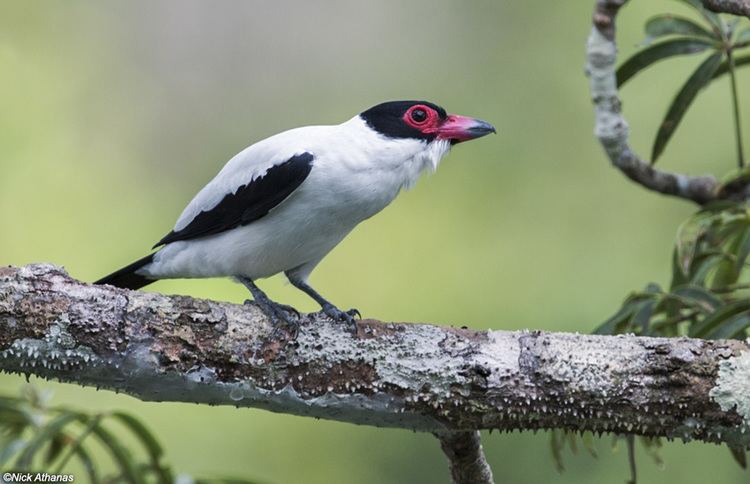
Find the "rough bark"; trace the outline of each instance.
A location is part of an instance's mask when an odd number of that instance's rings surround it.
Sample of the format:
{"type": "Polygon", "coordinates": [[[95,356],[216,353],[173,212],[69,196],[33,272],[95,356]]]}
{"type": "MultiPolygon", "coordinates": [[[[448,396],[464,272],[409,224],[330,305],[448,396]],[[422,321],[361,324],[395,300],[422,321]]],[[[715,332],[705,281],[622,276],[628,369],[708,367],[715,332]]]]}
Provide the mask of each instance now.
{"type": "Polygon", "coordinates": [[[0,369],[116,390],[145,400],[176,401],[258,407],[274,411],[379,426],[399,427],[431,432],[560,428],[722,442],[741,447],[750,445],[750,355],[747,342],[585,335],[521,331],[477,331],[424,324],[383,323],[372,320],[359,320],[354,330],[316,315],[303,315],[297,332],[273,327],[256,307],[83,284],[51,264],[0,269],[0,369]]]}
{"type": "Polygon", "coordinates": [[[441,444],[442,449],[448,458],[453,483],[490,484],[494,482],[491,469],[484,456],[479,431],[462,431],[460,432],[439,432],[435,433],[441,444]]]}
{"type": "Polygon", "coordinates": [[[725,13],[750,17],[750,0],[702,0],[704,7],[717,13],[725,13]]]}
{"type": "MultiPolygon", "coordinates": [[[[615,24],[617,13],[628,0],[597,0],[593,16],[593,26],[587,42],[587,64],[586,71],[590,81],[590,90],[595,110],[595,134],[602,145],[611,163],[630,179],[649,190],[695,202],[702,205],[715,200],[743,200],[748,198],[750,191],[746,182],[721,185],[715,177],[708,175],[694,176],[655,169],[650,163],[637,155],[629,144],[629,126],[622,113],[622,105],[617,87],[616,76],[617,47],[615,39],[615,24]]],[[[704,4],[713,4],[744,3],[739,1],[715,1],[704,1],[704,4]]]]}

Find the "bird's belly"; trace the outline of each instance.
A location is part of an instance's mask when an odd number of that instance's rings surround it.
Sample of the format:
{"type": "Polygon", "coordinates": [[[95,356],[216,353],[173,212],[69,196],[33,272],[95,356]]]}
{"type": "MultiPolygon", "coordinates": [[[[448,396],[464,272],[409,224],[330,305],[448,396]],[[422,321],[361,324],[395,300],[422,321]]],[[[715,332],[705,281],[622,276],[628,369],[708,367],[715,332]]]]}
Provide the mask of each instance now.
{"type": "Polygon", "coordinates": [[[329,252],[359,223],[383,209],[398,193],[397,189],[384,191],[382,185],[354,184],[350,178],[348,185],[335,186],[318,184],[316,190],[304,186],[258,221],[212,236],[169,244],[156,254],[153,263],[142,271],[146,275],[163,278],[242,276],[254,279],[268,277],[321,259],[329,252]]]}
{"type": "Polygon", "coordinates": [[[254,279],[268,277],[321,258],[337,245],[356,224],[353,216],[337,212],[313,209],[307,212],[297,209],[289,209],[283,203],[265,217],[246,226],[242,226],[213,236],[169,244],[156,254],[154,263],[145,271],[147,275],[163,278],[235,276],[240,275],[254,279]]]}

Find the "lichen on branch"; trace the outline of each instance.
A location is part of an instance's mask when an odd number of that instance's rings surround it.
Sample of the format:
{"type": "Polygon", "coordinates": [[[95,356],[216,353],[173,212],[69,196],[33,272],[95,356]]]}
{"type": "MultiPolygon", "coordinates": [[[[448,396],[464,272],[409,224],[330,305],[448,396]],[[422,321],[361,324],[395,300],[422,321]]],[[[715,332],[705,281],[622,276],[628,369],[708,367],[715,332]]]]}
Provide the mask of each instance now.
{"type": "Polygon", "coordinates": [[[424,324],[384,323],[372,320],[358,320],[355,330],[315,314],[302,316],[298,332],[274,328],[259,309],[249,306],[87,285],[71,278],[62,270],[49,264],[0,269],[0,369],[117,390],[145,400],[176,401],[245,406],[371,425],[407,428],[429,432],[560,428],[581,431],[628,433],[749,446],[745,365],[748,343],[732,340],[713,341],[533,332],[476,331],[424,324]]]}

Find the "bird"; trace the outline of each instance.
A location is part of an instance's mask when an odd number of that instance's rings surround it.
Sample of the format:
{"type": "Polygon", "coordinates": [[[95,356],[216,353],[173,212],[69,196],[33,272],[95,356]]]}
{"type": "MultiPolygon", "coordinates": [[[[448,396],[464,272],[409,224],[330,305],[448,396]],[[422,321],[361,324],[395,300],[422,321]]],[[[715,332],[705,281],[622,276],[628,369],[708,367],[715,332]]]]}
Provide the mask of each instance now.
{"type": "Polygon", "coordinates": [[[360,223],[378,213],[391,203],[402,190],[411,188],[423,172],[433,172],[453,145],[497,132],[491,124],[479,119],[448,113],[442,107],[427,101],[404,100],[383,102],[338,125],[307,126],[288,130],[254,143],[231,158],[219,172],[187,205],[171,230],[151,248],[158,250],[94,282],[135,290],[161,279],[231,277],[245,286],[255,302],[274,324],[296,324],[300,315],[293,307],[273,301],[256,284],[257,280],[284,273],[292,285],[316,301],[325,315],[334,320],[354,324],[359,312],[355,309],[343,311],[323,297],[308,282],[309,276],[322,259],[360,223]]]}

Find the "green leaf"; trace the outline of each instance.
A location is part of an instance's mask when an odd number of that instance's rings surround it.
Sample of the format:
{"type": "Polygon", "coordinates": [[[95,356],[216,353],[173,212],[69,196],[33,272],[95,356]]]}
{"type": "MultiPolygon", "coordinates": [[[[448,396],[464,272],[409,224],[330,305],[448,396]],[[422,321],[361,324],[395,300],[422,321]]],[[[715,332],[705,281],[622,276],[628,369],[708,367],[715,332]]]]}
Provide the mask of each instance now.
{"type": "Polygon", "coordinates": [[[725,305],[698,323],[691,327],[688,333],[690,337],[703,338],[710,333],[723,323],[736,315],[744,312],[750,310],[750,300],[741,300],[725,305]]]}
{"type": "Polygon", "coordinates": [[[639,439],[645,452],[652,458],[654,462],[658,467],[663,468],[664,464],[663,460],[661,456],[661,449],[663,445],[661,439],[657,437],[645,437],[641,436],[639,439]]]}
{"type": "Polygon", "coordinates": [[[16,439],[9,442],[4,448],[0,449],[0,466],[4,466],[8,463],[14,458],[16,454],[26,447],[28,441],[21,439],[16,439]]]}
{"type": "Polygon", "coordinates": [[[565,432],[565,433],[567,437],[568,444],[573,454],[577,454],[578,452],[577,439],[577,433],[570,431],[565,432]]]}
{"type": "Polygon", "coordinates": [[[656,62],[671,57],[681,55],[687,55],[702,52],[713,46],[712,42],[704,39],[688,38],[679,38],[662,42],[645,48],[637,52],[622,64],[617,70],[616,74],[618,87],[622,86],[627,81],[636,74],[647,67],[656,62]]]}
{"type": "Polygon", "coordinates": [[[131,415],[124,412],[112,412],[111,417],[118,420],[127,426],[142,442],[148,451],[151,458],[154,463],[157,463],[164,454],[163,449],[152,433],[151,433],[141,421],[131,415]]]}
{"type": "Polygon", "coordinates": [[[701,89],[707,85],[721,62],[723,53],[717,53],[708,57],[694,72],[684,85],[675,98],[664,119],[657,134],[653,147],[651,160],[652,164],[656,162],[658,158],[662,153],[672,135],[682,119],[685,113],[701,89]]]}
{"type": "MultiPolygon", "coordinates": [[[[69,450],[57,466],[52,472],[54,474],[63,474],[63,470],[71,455],[75,455],[78,459],[88,475],[90,484],[97,484],[100,482],[96,470],[93,459],[82,443],[83,439],[80,435],[75,439],[66,433],[59,434],[64,437],[67,442],[71,442],[69,450]]],[[[98,415],[91,419],[87,428],[92,427],[92,423],[98,422],[98,415]]],[[[88,432],[83,432],[88,436],[88,432]]]]}
{"type": "Polygon", "coordinates": [[[680,261],[679,250],[679,244],[673,249],[672,258],[672,279],[670,284],[670,288],[675,288],[680,286],[688,282],[687,275],[683,270],[682,265],[680,261]]]}
{"type": "Polygon", "coordinates": [[[737,202],[729,200],[714,200],[701,207],[697,213],[699,214],[708,213],[713,214],[717,214],[721,212],[728,211],[737,208],[739,204],[737,202]]]}
{"type": "Polygon", "coordinates": [[[710,287],[713,289],[722,289],[735,284],[740,274],[737,269],[735,260],[728,257],[722,260],[716,265],[716,269],[711,279],[711,283],[710,287]]]}
{"type": "Polygon", "coordinates": [[[718,15],[704,8],[701,0],[679,0],[685,3],[692,7],[696,10],[712,25],[712,29],[718,33],[723,32],[724,28],[724,24],[718,15]]]}
{"type": "Polygon", "coordinates": [[[57,474],[61,473],[64,467],[73,455],[77,454],[78,449],[82,446],[83,441],[91,434],[93,430],[99,423],[103,416],[104,415],[98,414],[91,417],[85,427],[71,443],[65,455],[59,462],[57,466],[53,471],[53,473],[57,474]]]}
{"type": "Polygon", "coordinates": [[[651,39],[671,35],[680,35],[701,37],[713,41],[717,40],[715,34],[707,30],[692,20],[682,17],[675,16],[671,14],[662,14],[651,18],[646,22],[645,29],[647,36],[651,39]]]}
{"type": "Polygon", "coordinates": [[[733,254],[739,246],[740,239],[745,229],[748,228],[748,219],[744,216],[740,217],[735,213],[728,212],[723,214],[717,222],[716,226],[712,232],[713,238],[712,240],[716,245],[724,247],[729,254],[733,254]]]}
{"type": "Polygon", "coordinates": [[[694,272],[693,266],[695,262],[697,246],[699,240],[712,224],[717,213],[721,212],[715,208],[720,204],[709,204],[682,223],[678,229],[673,261],[675,265],[673,268],[673,287],[684,283],[688,281],[692,272],[694,272]]]}
{"type": "Polygon", "coordinates": [[[10,421],[17,422],[26,426],[33,426],[35,423],[35,415],[21,399],[3,398],[0,401],[0,424],[2,424],[10,421]]]}
{"type": "Polygon", "coordinates": [[[720,339],[733,338],[744,335],[745,330],[750,326],[750,312],[743,312],[725,320],[712,331],[705,335],[705,339],[720,339]]]}
{"type": "Polygon", "coordinates": [[[723,301],[715,295],[701,286],[693,285],[684,285],[673,289],[671,293],[680,297],[696,302],[702,311],[710,313],[723,305],[723,301]]]}
{"type": "Polygon", "coordinates": [[[583,443],[584,447],[589,453],[593,458],[598,458],[598,454],[594,444],[594,437],[593,432],[585,432],[581,435],[581,439],[583,443]]]}
{"type": "MultiPolygon", "coordinates": [[[[729,71],[729,65],[727,61],[723,61],[717,69],[712,78],[712,80],[717,78],[728,73],[729,71]]],[[[734,58],[735,68],[737,68],[741,66],[750,64],[750,55],[746,55],[742,56],[738,56],[734,58]]]]}
{"type": "Polygon", "coordinates": [[[750,254],[750,228],[746,228],[740,238],[736,253],[736,258],[735,262],[736,266],[736,270],[739,274],[744,267],[747,259],[750,254]]]}
{"type": "Polygon", "coordinates": [[[747,28],[738,33],[734,41],[735,44],[745,43],[746,42],[750,42],[750,28],[747,28]]]}
{"type": "Polygon", "coordinates": [[[725,259],[727,256],[721,253],[711,252],[709,253],[703,253],[694,258],[690,274],[690,284],[703,286],[706,285],[706,280],[711,272],[717,268],[725,259]]]}
{"type": "Polygon", "coordinates": [[[67,439],[66,435],[62,433],[58,433],[58,434],[54,436],[48,447],[46,456],[44,460],[45,466],[49,466],[53,461],[59,457],[62,451],[67,443],[67,439]]]}
{"type": "MultiPolygon", "coordinates": [[[[744,258],[742,262],[738,262],[738,256],[741,250],[745,250],[743,245],[747,244],[747,250],[750,250],[750,229],[746,216],[739,218],[736,213],[728,214],[724,217],[724,225],[718,227],[714,232],[718,245],[722,247],[722,251],[726,254],[726,258],[717,265],[717,269],[712,277],[711,286],[716,289],[730,286],[738,282],[744,263],[744,258]]],[[[742,257],[747,257],[746,254],[742,257]]]]}
{"type": "Polygon", "coordinates": [[[121,471],[123,479],[130,484],[140,484],[145,483],[144,477],[138,469],[130,453],[119,441],[116,437],[100,425],[96,425],[92,431],[100,441],[109,451],[121,471]]]}
{"type": "Polygon", "coordinates": [[[655,298],[642,303],[640,307],[634,315],[632,319],[631,326],[635,328],[640,328],[641,332],[640,334],[645,335],[649,334],[649,324],[655,307],[658,302],[655,298]]]}
{"type": "Polygon", "coordinates": [[[595,330],[593,334],[617,334],[632,330],[633,332],[638,326],[643,334],[647,331],[649,322],[654,310],[661,299],[661,288],[655,284],[649,284],[643,292],[632,294],[617,312],[595,330]]]}
{"type": "Polygon", "coordinates": [[[595,329],[594,334],[598,334],[602,335],[607,334],[617,334],[623,332],[628,323],[637,309],[637,303],[626,303],[612,316],[598,327],[595,329]]]}
{"type": "Polygon", "coordinates": [[[663,292],[659,284],[657,284],[652,282],[647,284],[644,290],[643,294],[647,296],[650,296],[656,294],[660,294],[663,292]]]}
{"type": "Polygon", "coordinates": [[[122,412],[113,412],[110,417],[118,420],[129,428],[139,439],[147,450],[151,461],[152,470],[157,473],[160,482],[164,484],[170,484],[171,480],[168,471],[161,465],[160,460],[164,453],[162,447],[154,436],[141,421],[129,414],[122,412]]]}
{"type": "Polygon", "coordinates": [[[89,482],[92,484],[98,484],[100,481],[97,474],[95,465],[93,460],[91,456],[84,446],[80,445],[75,449],[75,453],[81,463],[86,471],[89,477],[89,482]]]}
{"type": "Polygon", "coordinates": [[[552,455],[555,466],[558,472],[564,472],[564,466],[562,456],[562,452],[565,440],[564,431],[559,429],[552,429],[550,432],[550,451],[552,455]]]}
{"type": "Polygon", "coordinates": [[[62,430],[67,425],[75,421],[86,420],[85,416],[75,413],[64,413],[51,420],[35,434],[19,457],[17,464],[18,468],[22,470],[28,470],[36,453],[47,443],[52,441],[62,430]]]}

